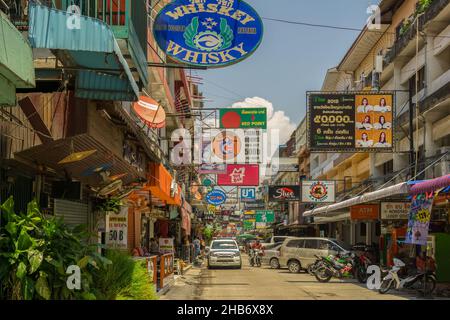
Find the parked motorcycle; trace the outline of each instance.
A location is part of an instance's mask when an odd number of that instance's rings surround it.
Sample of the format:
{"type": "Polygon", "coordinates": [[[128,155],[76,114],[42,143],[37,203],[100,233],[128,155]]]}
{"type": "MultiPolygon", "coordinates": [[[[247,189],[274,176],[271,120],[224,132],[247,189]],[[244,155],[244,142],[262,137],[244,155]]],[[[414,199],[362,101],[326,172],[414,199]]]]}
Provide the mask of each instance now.
{"type": "Polygon", "coordinates": [[[429,270],[419,271],[416,272],[411,275],[401,276],[399,275],[400,271],[406,266],[404,262],[397,258],[393,258],[394,266],[389,270],[387,275],[383,279],[380,286],[379,293],[384,294],[388,292],[394,288],[398,290],[404,288],[412,289],[416,290],[421,293],[426,294],[431,294],[434,290],[436,286],[436,280],[434,272],[429,270]]]}
{"type": "Polygon", "coordinates": [[[324,257],[320,257],[322,263],[318,266],[314,273],[316,279],[320,282],[329,282],[332,277],[335,277],[340,279],[347,278],[355,278],[359,279],[364,276],[358,273],[365,272],[359,265],[359,258],[353,253],[351,253],[350,256],[332,257],[334,256],[324,257]]]}

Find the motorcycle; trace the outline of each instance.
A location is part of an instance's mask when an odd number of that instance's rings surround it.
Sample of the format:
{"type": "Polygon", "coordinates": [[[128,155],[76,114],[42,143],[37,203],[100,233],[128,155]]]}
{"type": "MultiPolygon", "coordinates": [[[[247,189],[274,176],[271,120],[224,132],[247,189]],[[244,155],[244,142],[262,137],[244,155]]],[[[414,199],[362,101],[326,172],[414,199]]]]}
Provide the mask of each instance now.
{"type": "Polygon", "coordinates": [[[350,256],[336,256],[320,257],[321,262],[315,271],[314,274],[316,278],[319,282],[329,282],[332,277],[335,277],[340,279],[349,278],[358,278],[363,276],[357,274],[363,271],[358,265],[358,257],[353,253],[351,253],[350,256]]]}
{"type": "Polygon", "coordinates": [[[251,249],[249,255],[249,262],[252,267],[256,265],[257,267],[261,267],[261,262],[262,250],[256,249],[251,249]]]}
{"type": "Polygon", "coordinates": [[[429,270],[418,271],[410,275],[406,275],[405,277],[401,277],[399,274],[402,269],[403,271],[406,266],[404,262],[397,258],[393,258],[394,266],[389,270],[387,275],[383,279],[380,286],[379,291],[380,294],[384,294],[388,292],[395,287],[398,290],[403,288],[416,290],[421,293],[426,294],[431,294],[434,290],[436,286],[436,278],[434,272],[429,270]]]}

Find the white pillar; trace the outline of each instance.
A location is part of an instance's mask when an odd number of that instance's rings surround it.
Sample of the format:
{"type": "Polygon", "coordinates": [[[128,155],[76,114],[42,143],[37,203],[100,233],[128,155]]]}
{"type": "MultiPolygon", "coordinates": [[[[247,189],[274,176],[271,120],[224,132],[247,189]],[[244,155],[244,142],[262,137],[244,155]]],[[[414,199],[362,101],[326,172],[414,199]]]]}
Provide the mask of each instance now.
{"type": "MultiPolygon", "coordinates": [[[[431,157],[435,155],[437,150],[437,146],[433,138],[433,124],[431,120],[429,118],[425,117],[425,141],[424,139],[425,157],[427,158],[431,157]]],[[[433,178],[434,176],[433,172],[434,172],[433,168],[432,167],[427,170],[425,174],[427,179],[433,178]]],[[[426,161],[429,162],[431,161],[426,161]]]]}

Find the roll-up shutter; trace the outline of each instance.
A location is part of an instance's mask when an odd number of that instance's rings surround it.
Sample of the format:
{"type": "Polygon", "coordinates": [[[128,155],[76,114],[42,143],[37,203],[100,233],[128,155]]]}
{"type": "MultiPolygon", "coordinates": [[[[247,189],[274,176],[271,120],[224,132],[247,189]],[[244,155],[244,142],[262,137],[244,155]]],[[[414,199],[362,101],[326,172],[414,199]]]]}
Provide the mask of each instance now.
{"type": "Polygon", "coordinates": [[[54,210],[55,216],[63,218],[64,222],[70,226],[74,226],[82,224],[88,224],[88,204],[86,203],[71,201],[59,199],[54,199],[54,210]]]}

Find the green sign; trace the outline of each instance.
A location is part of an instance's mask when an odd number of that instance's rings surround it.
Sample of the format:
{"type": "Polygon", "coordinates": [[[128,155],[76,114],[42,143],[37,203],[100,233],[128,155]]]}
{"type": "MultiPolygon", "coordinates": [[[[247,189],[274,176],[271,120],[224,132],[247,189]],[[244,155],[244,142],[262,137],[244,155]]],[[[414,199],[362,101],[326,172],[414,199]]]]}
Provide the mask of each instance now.
{"type": "Polygon", "coordinates": [[[245,230],[251,230],[255,229],[255,220],[245,220],[243,221],[244,229],[245,230]]]}
{"type": "Polygon", "coordinates": [[[267,108],[228,108],[226,109],[220,109],[220,128],[230,129],[247,128],[267,129],[267,108]]]}
{"type": "Polygon", "coordinates": [[[256,222],[268,223],[272,223],[276,220],[275,219],[274,211],[270,210],[257,210],[256,213],[256,222]]]}

